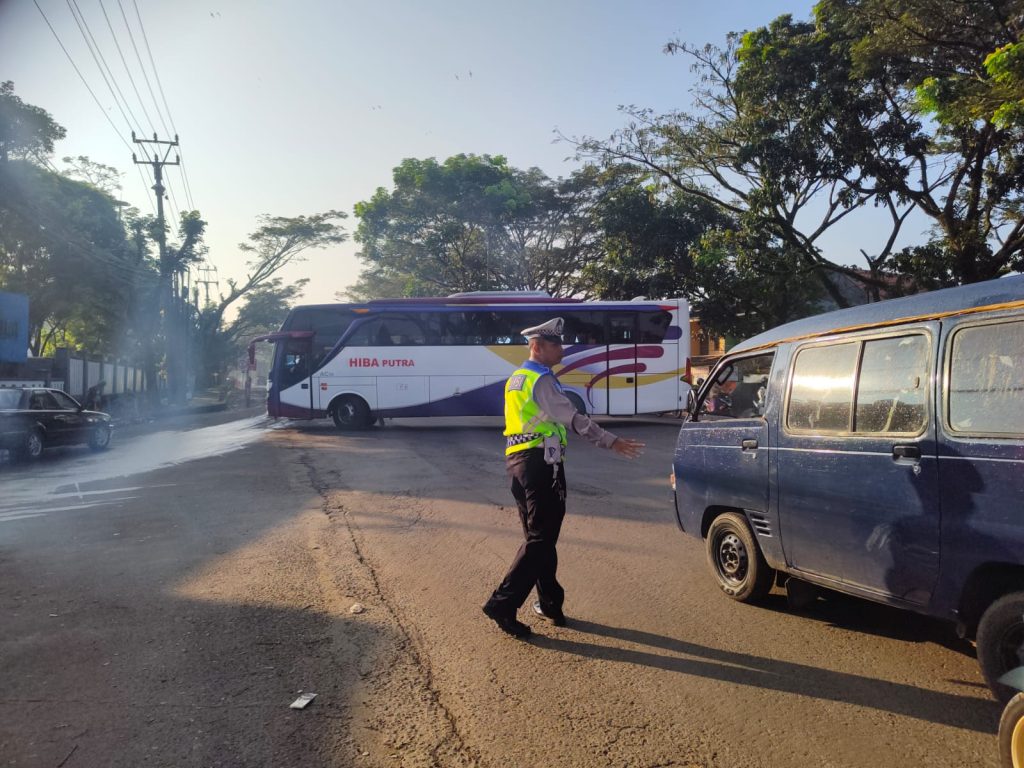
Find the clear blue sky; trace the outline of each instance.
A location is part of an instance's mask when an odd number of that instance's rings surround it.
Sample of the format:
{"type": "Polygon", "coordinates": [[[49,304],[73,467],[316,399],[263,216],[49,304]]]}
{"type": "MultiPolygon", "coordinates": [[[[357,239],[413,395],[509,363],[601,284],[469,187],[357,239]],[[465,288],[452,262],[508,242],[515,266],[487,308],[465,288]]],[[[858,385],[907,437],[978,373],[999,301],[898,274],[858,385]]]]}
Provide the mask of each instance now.
{"type": "MultiPolygon", "coordinates": [[[[553,142],[555,128],[568,135],[606,136],[623,124],[617,106],[629,103],[661,111],[689,107],[692,81],[686,59],[661,52],[669,40],[722,43],[726,33],[758,26],[785,12],[806,19],[812,0],[651,1],[524,0],[503,4],[464,0],[350,2],[323,0],[236,2],[180,0],[73,0],[146,134],[153,132],[132,89],[104,15],[105,10],[156,130],[165,138],[121,14],[125,13],[161,109],[163,105],[136,16],[136,2],[181,146],[193,201],[208,224],[209,257],[222,278],[244,276],[244,258],[237,249],[262,213],[291,216],[334,208],[349,212],[348,231],[355,229],[352,205],[391,183],[391,170],[406,157],[446,157],[460,152],[503,154],[517,167],[537,166],[554,178],[573,169],[570,145],[553,142]]],[[[69,62],[32,0],[0,0],[0,80],[13,80],[18,96],[49,111],[69,132],[54,156],[83,155],[125,171],[123,198],[144,211],[153,210],[141,177],[131,163],[129,131],[65,0],[37,1],[117,129],[110,125],[69,62]]],[[[312,277],[304,301],[329,301],[358,275],[357,244],[316,252],[284,273],[286,278],[312,277]]],[[[166,170],[178,209],[187,209],[186,194],[177,169],[166,170]]],[[[851,262],[857,249],[832,255],[851,262]]]]}

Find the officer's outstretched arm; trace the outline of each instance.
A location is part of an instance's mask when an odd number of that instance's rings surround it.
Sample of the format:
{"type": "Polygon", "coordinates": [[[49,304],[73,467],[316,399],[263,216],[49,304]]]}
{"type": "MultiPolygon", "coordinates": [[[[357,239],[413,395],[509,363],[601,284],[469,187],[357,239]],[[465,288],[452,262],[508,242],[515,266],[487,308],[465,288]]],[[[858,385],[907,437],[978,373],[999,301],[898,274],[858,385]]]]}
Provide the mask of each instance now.
{"type": "Polygon", "coordinates": [[[646,443],[636,440],[627,438],[617,437],[612,445],[612,450],[619,454],[631,459],[637,458],[642,454],[646,443]]]}

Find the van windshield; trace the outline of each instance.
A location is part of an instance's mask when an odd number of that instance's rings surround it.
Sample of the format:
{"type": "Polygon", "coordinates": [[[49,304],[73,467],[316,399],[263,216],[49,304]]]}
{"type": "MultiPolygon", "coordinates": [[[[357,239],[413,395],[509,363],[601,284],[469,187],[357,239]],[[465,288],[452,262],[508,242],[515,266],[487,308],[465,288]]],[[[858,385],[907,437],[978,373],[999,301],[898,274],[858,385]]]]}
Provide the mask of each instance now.
{"type": "Polygon", "coordinates": [[[713,420],[727,418],[760,418],[764,412],[768,384],[774,353],[736,359],[717,371],[710,385],[705,391],[703,400],[699,405],[699,419],[704,420],[713,420]]]}

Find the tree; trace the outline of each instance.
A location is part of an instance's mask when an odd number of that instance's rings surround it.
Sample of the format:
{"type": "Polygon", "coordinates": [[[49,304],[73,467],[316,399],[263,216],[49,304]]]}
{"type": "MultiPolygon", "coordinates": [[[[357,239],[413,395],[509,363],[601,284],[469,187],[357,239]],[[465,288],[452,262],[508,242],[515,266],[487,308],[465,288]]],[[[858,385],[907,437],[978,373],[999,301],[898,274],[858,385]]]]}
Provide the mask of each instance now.
{"type": "MultiPolygon", "coordinates": [[[[295,217],[259,216],[260,225],[238,249],[251,255],[248,273],[243,281],[228,280],[229,292],[202,309],[197,319],[198,333],[202,347],[207,350],[223,350],[221,355],[204,352],[205,372],[208,379],[222,370],[229,360],[226,356],[228,347],[218,337],[222,330],[225,313],[230,306],[243,297],[265,288],[265,293],[257,293],[252,312],[275,296],[281,301],[291,299],[300,289],[304,282],[297,283],[297,287],[283,287],[275,277],[280,270],[301,258],[304,252],[312,248],[324,248],[346,241],[347,235],[339,222],[347,217],[343,211],[331,210],[321,213],[295,217]]],[[[241,329],[236,329],[234,333],[241,333],[241,329]]]]}
{"type": "Polygon", "coordinates": [[[123,298],[128,287],[153,276],[146,267],[133,262],[115,204],[109,196],[88,185],[65,178],[23,160],[10,160],[0,163],[0,284],[4,289],[27,294],[30,300],[30,347],[37,356],[56,338],[64,338],[74,328],[73,338],[99,352],[116,353],[120,327],[124,326],[126,304],[123,298]]]}
{"type": "Polygon", "coordinates": [[[950,284],[995,278],[1009,270],[1024,270],[1024,217],[1020,214],[1024,195],[1024,120],[1020,119],[1024,93],[1024,0],[825,0],[816,9],[817,24],[823,33],[848,48],[853,74],[865,91],[881,96],[891,122],[902,124],[909,138],[906,159],[899,163],[880,163],[869,168],[877,190],[891,191],[912,202],[934,222],[938,244],[945,249],[950,284]],[[916,120],[917,113],[931,117],[931,122],[916,120]]]}
{"type": "Polygon", "coordinates": [[[15,159],[33,159],[40,163],[52,154],[55,142],[66,137],[66,130],[54,121],[47,111],[35,106],[26,104],[14,93],[14,85],[12,81],[0,82],[0,163],[15,159]]]}
{"type": "Polygon", "coordinates": [[[800,264],[788,259],[788,252],[777,243],[752,241],[733,219],[707,200],[635,180],[614,181],[598,205],[596,221],[601,228],[607,255],[588,269],[597,293],[606,298],[626,299],[640,295],[664,297],[686,296],[705,327],[720,335],[745,336],[809,313],[823,296],[815,282],[806,280],[800,264]]]}
{"type": "MultiPolygon", "coordinates": [[[[839,307],[851,303],[842,283],[857,282],[871,299],[924,287],[986,279],[1021,267],[1020,189],[1024,176],[1020,128],[1012,123],[1020,93],[1021,0],[1006,3],[951,0],[824,0],[811,22],[795,22],[788,15],[744,35],[730,35],[725,49],[671,42],[666,50],[688,56],[698,77],[693,110],[657,115],[647,110],[626,107],[629,123],[609,139],[576,141],[580,156],[643,178],[658,179],[718,207],[734,219],[735,243],[758,248],[757,264],[772,253],[801,279],[818,283],[807,295],[824,292],[839,307]],[[837,223],[869,206],[887,211],[889,220],[876,249],[861,249],[868,269],[839,263],[820,249],[821,236],[837,223]],[[908,216],[917,209],[934,219],[937,230],[931,241],[899,251],[896,245],[908,216]],[[970,84],[988,78],[981,90],[970,84]]],[[[769,306],[773,295],[766,290],[761,299],[769,306]]]]}
{"type": "Polygon", "coordinates": [[[80,155],[76,157],[65,156],[61,160],[67,167],[63,175],[86,183],[111,196],[119,195],[122,189],[121,180],[123,174],[114,167],[93,161],[88,156],[80,155]]]}
{"type": "Polygon", "coordinates": [[[502,156],[459,154],[440,163],[435,159],[406,159],[393,171],[394,190],[379,188],[370,200],[356,204],[355,212],[360,221],[355,237],[363,247],[359,255],[366,266],[350,295],[366,298],[388,293],[403,296],[478,290],[546,290],[555,295],[570,295],[584,290],[580,277],[582,267],[596,255],[588,220],[593,187],[583,176],[554,182],[536,168],[524,171],[510,167],[502,156]]]}

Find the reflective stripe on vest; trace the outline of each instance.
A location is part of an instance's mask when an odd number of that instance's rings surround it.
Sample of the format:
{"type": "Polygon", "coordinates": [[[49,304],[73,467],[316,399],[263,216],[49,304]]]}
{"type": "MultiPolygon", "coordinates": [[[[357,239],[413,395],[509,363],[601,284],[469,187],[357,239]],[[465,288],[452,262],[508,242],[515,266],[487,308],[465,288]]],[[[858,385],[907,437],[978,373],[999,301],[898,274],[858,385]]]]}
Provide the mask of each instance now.
{"type": "Polygon", "coordinates": [[[503,434],[507,437],[506,455],[541,446],[545,436],[558,434],[562,447],[567,444],[566,427],[556,422],[543,420],[542,410],[533,398],[533,388],[543,374],[526,367],[516,370],[506,383],[505,390],[505,416],[506,428],[503,434]]]}

